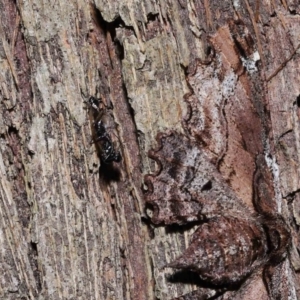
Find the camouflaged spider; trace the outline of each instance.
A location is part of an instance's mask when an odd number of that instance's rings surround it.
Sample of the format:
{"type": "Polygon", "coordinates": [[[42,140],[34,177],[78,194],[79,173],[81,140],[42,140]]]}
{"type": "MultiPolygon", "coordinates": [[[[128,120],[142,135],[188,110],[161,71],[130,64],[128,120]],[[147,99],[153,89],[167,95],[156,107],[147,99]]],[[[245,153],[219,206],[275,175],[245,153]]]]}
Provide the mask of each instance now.
{"type": "MultiPolygon", "coordinates": [[[[274,269],[286,260],[291,242],[291,236],[290,229],[281,215],[275,212],[270,214],[266,208],[266,199],[272,198],[267,186],[267,175],[268,169],[263,155],[258,155],[256,161],[258,167],[254,177],[256,194],[254,201],[257,212],[251,212],[224,179],[215,166],[208,158],[197,142],[175,131],[168,131],[163,133],[159,133],[157,137],[158,146],[149,151],[148,155],[158,163],[159,168],[155,174],[147,174],[144,179],[148,189],[144,196],[148,205],[152,207],[151,220],[156,225],[169,225],[173,224],[184,225],[194,222],[198,222],[198,228],[194,233],[189,245],[179,257],[163,266],[185,271],[191,271],[198,275],[199,279],[214,286],[215,290],[201,289],[174,299],[186,300],[197,299],[229,299],[227,298],[216,298],[216,295],[221,295],[228,289],[239,286],[257,270],[263,267],[266,285],[271,299],[288,299],[283,297],[278,298],[273,290],[273,286],[277,279],[274,269]]],[[[243,299],[238,296],[230,299],[243,299]]]]}
{"type": "Polygon", "coordinates": [[[88,101],[89,104],[93,110],[93,115],[94,119],[93,128],[94,131],[93,136],[93,141],[98,147],[101,161],[106,164],[110,164],[113,162],[120,162],[122,158],[120,152],[116,150],[109,131],[111,127],[109,124],[109,119],[106,108],[100,108],[101,99],[99,100],[92,96],[91,96],[88,101]]]}
{"type": "Polygon", "coordinates": [[[148,152],[148,156],[157,163],[156,172],[145,176],[147,208],[151,208],[150,219],[154,225],[198,226],[187,246],[179,232],[174,240],[169,234],[171,230],[166,230],[168,242],[153,242],[153,264],[159,271],[154,273],[158,298],[182,300],[203,299],[257,300],[268,299],[273,300],[300,299],[298,273],[300,269],[298,220],[294,212],[295,203],[289,204],[280,188],[281,184],[280,173],[284,174],[285,164],[277,165],[276,158],[277,151],[272,133],[272,122],[269,118],[267,89],[265,91],[264,77],[258,80],[263,72],[243,65],[243,60],[253,61],[257,49],[253,43],[249,29],[241,22],[232,21],[217,30],[208,40],[215,51],[213,59],[207,62],[195,61],[189,67],[190,72],[187,79],[191,92],[185,95],[184,100],[188,108],[182,122],[184,133],[172,130],[157,134],[157,146],[148,152]],[[191,288],[184,293],[185,284],[197,282],[197,289],[191,288]],[[176,269],[176,273],[170,281],[166,267],[176,269]],[[189,281],[185,278],[190,272],[200,281],[189,281]],[[173,255],[172,248],[180,251],[181,255],[173,255]],[[165,276],[166,280],[161,280],[165,276]]]}

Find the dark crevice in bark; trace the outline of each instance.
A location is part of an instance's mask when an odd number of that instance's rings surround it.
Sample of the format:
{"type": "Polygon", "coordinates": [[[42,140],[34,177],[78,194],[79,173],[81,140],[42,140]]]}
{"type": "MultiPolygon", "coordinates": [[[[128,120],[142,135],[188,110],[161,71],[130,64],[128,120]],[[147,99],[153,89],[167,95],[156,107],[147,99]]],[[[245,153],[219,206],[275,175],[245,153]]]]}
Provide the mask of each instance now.
{"type": "Polygon", "coordinates": [[[14,136],[18,136],[18,130],[13,126],[8,126],[8,130],[7,131],[9,136],[16,135],[14,136]]]}
{"type": "Polygon", "coordinates": [[[121,61],[124,57],[124,50],[123,48],[116,38],[116,29],[119,28],[126,28],[132,31],[133,34],[134,32],[133,27],[127,26],[125,24],[121,18],[122,17],[119,17],[112,22],[106,22],[102,17],[99,11],[98,13],[98,19],[99,23],[104,30],[105,32],[109,32],[114,43],[116,47],[116,52],[120,59],[121,61]]]}
{"type": "Polygon", "coordinates": [[[280,135],[277,137],[277,142],[280,142],[281,139],[287,135],[293,132],[293,129],[289,129],[291,130],[288,130],[284,132],[280,135]]]}
{"type": "Polygon", "coordinates": [[[216,291],[220,292],[223,289],[227,291],[235,290],[239,288],[245,281],[248,276],[241,281],[235,284],[233,283],[227,284],[229,283],[225,283],[222,285],[216,285],[207,281],[202,280],[199,276],[199,274],[195,271],[190,270],[186,269],[186,270],[175,271],[175,273],[174,273],[167,278],[169,282],[174,283],[193,284],[198,286],[198,287],[216,290],[216,291]]]}
{"type": "MultiPolygon", "coordinates": [[[[126,26],[120,16],[116,18],[113,22],[108,22],[104,20],[99,10],[95,8],[95,13],[99,27],[102,29],[105,36],[109,33],[113,42],[115,49],[116,57],[118,58],[120,65],[122,65],[122,61],[124,58],[124,47],[116,37],[116,29],[119,28],[125,28],[130,31],[134,34],[134,28],[131,26],[126,26]]],[[[128,96],[126,86],[123,80],[122,81],[122,88],[124,95],[124,99],[126,100],[127,106],[128,111],[130,115],[135,128],[135,133],[137,129],[137,127],[135,121],[134,114],[135,114],[133,109],[128,100],[128,96]]],[[[113,172],[112,178],[108,178],[108,182],[117,180],[119,176],[120,175],[115,172],[113,172]]],[[[103,166],[103,170],[107,168],[107,166],[103,166]]],[[[137,139],[136,141],[139,146],[137,139]]]]}
{"type": "MultiPolygon", "coordinates": [[[[134,117],[134,113],[129,103],[125,84],[122,75],[122,60],[124,56],[124,51],[122,46],[122,42],[117,39],[117,29],[121,27],[124,34],[133,35],[134,31],[132,27],[125,26],[121,18],[117,18],[112,22],[106,22],[100,12],[94,7],[91,12],[93,14],[94,28],[90,33],[91,43],[99,53],[102,60],[98,70],[100,79],[98,86],[96,88],[104,100],[107,107],[113,107],[112,112],[113,117],[116,122],[116,137],[121,141],[119,150],[121,151],[123,159],[119,164],[115,166],[120,172],[120,180],[116,185],[115,192],[118,196],[121,207],[116,207],[116,213],[120,214],[120,210],[124,211],[126,217],[125,224],[115,224],[120,227],[120,231],[124,238],[126,259],[121,269],[122,276],[124,284],[124,295],[127,299],[129,292],[132,299],[148,299],[147,295],[149,290],[146,283],[149,279],[145,263],[146,260],[144,242],[145,238],[141,231],[140,219],[135,218],[136,213],[140,213],[140,205],[138,202],[143,196],[136,197],[136,193],[142,194],[139,188],[141,182],[140,163],[140,150],[138,144],[134,117]],[[133,184],[137,186],[131,194],[127,188],[133,184]],[[133,280],[128,280],[130,274],[133,274],[133,280]],[[135,240],[135,243],[126,244],[126,242],[135,240]],[[133,282],[133,285],[127,283],[129,281],[133,282]],[[131,289],[134,284],[135,288],[131,289]]],[[[107,188],[107,184],[115,178],[111,178],[107,183],[100,180],[100,186],[103,191],[107,188]]],[[[110,168],[102,164],[101,168],[110,168]]],[[[109,192],[111,195],[112,189],[109,192]]]]}
{"type": "Polygon", "coordinates": [[[295,104],[298,106],[296,107],[300,107],[300,95],[298,95],[296,99],[295,104]]]}
{"type": "Polygon", "coordinates": [[[300,189],[298,190],[294,190],[296,191],[291,192],[285,196],[284,195],[284,199],[287,199],[288,203],[294,202],[293,201],[294,199],[296,194],[300,193],[300,189]]]}
{"type": "Polygon", "coordinates": [[[141,217],[141,222],[145,224],[146,226],[147,231],[150,239],[154,239],[155,237],[155,235],[153,223],[152,223],[150,218],[148,217],[147,216],[146,211],[144,215],[144,216],[141,217]]]}
{"type": "Polygon", "coordinates": [[[177,224],[167,225],[167,226],[162,224],[160,225],[155,225],[160,227],[164,225],[165,229],[166,234],[172,234],[177,233],[182,234],[185,232],[190,230],[196,226],[201,224],[207,222],[207,220],[205,217],[203,220],[199,221],[193,221],[186,224],[177,224]]]}
{"type": "Polygon", "coordinates": [[[42,289],[42,285],[41,276],[38,264],[38,247],[36,242],[31,241],[29,244],[29,259],[31,267],[32,267],[33,275],[35,279],[36,284],[36,288],[38,293],[39,294],[42,289]]]}
{"type": "Polygon", "coordinates": [[[150,22],[156,21],[158,18],[159,14],[157,13],[149,13],[147,16],[147,20],[148,24],[150,22]]]}

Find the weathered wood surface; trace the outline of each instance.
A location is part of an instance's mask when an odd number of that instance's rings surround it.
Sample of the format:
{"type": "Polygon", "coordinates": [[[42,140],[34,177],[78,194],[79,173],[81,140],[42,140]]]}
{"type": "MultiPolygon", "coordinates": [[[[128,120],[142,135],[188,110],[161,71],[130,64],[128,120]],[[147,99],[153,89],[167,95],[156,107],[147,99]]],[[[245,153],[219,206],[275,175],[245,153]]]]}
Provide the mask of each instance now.
{"type": "MultiPolygon", "coordinates": [[[[142,190],[144,174],[156,171],[155,162],[147,157],[148,150],[156,145],[155,138],[157,133],[170,128],[182,132],[182,119],[187,113],[187,102],[197,101],[204,107],[203,120],[215,118],[210,112],[220,109],[237,121],[234,110],[252,102],[243,102],[243,88],[232,91],[236,102],[225,101],[221,109],[210,95],[217,96],[223,78],[210,81],[215,67],[196,64],[198,59],[204,61],[208,53],[210,35],[217,54],[228,64],[224,68],[225,76],[232,69],[237,81],[242,80],[215,32],[226,27],[231,20],[242,20],[253,40],[256,85],[252,89],[261,88],[261,96],[253,101],[264,106],[268,116],[263,121],[260,115],[256,116],[268,129],[268,151],[272,156],[277,209],[289,223],[293,236],[293,244],[288,257],[276,271],[290,292],[290,299],[299,299],[299,233],[300,217],[299,142],[300,94],[299,79],[300,7],[297,1],[164,1],[96,1],[92,3],[81,1],[17,1],[3,0],[0,4],[0,79],[1,83],[0,154],[1,201],[0,208],[0,266],[1,270],[0,299],[156,299],[169,299],[196,289],[195,285],[168,280],[169,269],[161,269],[165,261],[170,262],[186,248],[191,234],[195,229],[169,232],[165,227],[153,227],[147,220],[142,190]],[[124,160],[116,167],[116,174],[101,169],[94,145],[90,144],[92,123],[84,103],[90,95],[102,97],[108,106],[112,106],[124,160]]],[[[204,137],[208,152],[217,157],[226,148],[220,169],[236,193],[252,210],[252,186],[254,151],[262,151],[263,145],[245,152],[241,145],[247,143],[238,136],[241,124],[229,123],[230,136],[218,131],[218,117],[214,125],[202,131],[213,135],[204,137]]],[[[269,299],[259,269],[235,295],[227,293],[237,299],[269,299]]],[[[243,117],[250,124],[246,105],[243,117]]],[[[225,28],[225,42],[230,44],[225,28]]]]}

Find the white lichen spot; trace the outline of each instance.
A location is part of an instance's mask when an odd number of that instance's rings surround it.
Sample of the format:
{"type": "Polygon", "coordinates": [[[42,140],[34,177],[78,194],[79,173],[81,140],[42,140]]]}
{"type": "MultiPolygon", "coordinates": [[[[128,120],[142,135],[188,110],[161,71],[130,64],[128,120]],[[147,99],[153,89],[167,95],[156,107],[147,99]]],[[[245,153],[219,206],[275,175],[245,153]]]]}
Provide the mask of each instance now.
{"type": "Polygon", "coordinates": [[[147,208],[146,213],[149,218],[152,218],[153,216],[153,211],[149,209],[148,210],[147,208]]]}
{"type": "Polygon", "coordinates": [[[192,222],[197,220],[197,217],[195,216],[191,216],[187,218],[187,222],[192,222]]]}
{"type": "Polygon", "coordinates": [[[247,70],[250,74],[256,72],[257,72],[256,62],[260,60],[260,56],[258,52],[256,51],[247,59],[246,59],[243,57],[241,57],[242,63],[243,65],[247,70]]]}
{"type": "Polygon", "coordinates": [[[233,3],[233,5],[235,9],[239,9],[240,5],[240,1],[238,0],[234,0],[233,3]]]}
{"type": "Polygon", "coordinates": [[[256,62],[260,60],[260,56],[258,51],[254,52],[252,55],[253,61],[255,61],[256,62]]]}
{"type": "Polygon", "coordinates": [[[229,248],[229,251],[228,251],[230,255],[235,255],[237,253],[237,249],[235,245],[231,245],[229,248]]]}
{"type": "Polygon", "coordinates": [[[269,150],[269,145],[267,145],[267,150],[265,153],[264,157],[268,167],[271,169],[273,176],[274,180],[274,184],[275,196],[277,207],[277,212],[280,213],[281,213],[281,205],[282,199],[280,189],[280,181],[279,174],[280,176],[279,166],[276,161],[276,158],[271,156],[269,153],[268,148],[269,150]]]}
{"type": "Polygon", "coordinates": [[[38,117],[34,117],[32,123],[32,125],[30,131],[30,140],[28,144],[28,150],[33,153],[37,153],[41,154],[44,151],[46,151],[46,146],[44,130],[45,122],[43,118],[38,117]]]}

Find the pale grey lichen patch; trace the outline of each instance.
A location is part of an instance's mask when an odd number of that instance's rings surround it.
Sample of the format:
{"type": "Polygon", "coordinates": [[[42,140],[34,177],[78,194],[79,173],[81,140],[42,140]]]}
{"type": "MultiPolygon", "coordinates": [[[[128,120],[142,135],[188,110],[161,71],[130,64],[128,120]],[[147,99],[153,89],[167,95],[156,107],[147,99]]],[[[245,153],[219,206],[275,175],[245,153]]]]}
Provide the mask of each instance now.
{"type": "Polygon", "coordinates": [[[222,83],[222,92],[223,96],[227,99],[231,96],[235,94],[234,93],[237,83],[238,77],[234,72],[231,72],[226,74],[224,79],[222,83]]]}
{"type": "Polygon", "coordinates": [[[32,152],[33,153],[40,153],[45,151],[46,149],[46,142],[44,134],[44,130],[45,122],[44,118],[38,117],[34,117],[32,121],[32,125],[30,129],[30,140],[28,144],[28,150],[32,152]]]}
{"type": "Polygon", "coordinates": [[[48,68],[45,62],[42,62],[37,68],[36,76],[35,77],[37,85],[44,101],[44,109],[43,113],[47,114],[50,112],[52,95],[50,88],[49,80],[50,74],[48,70],[48,68]]]}
{"type": "Polygon", "coordinates": [[[61,34],[68,29],[72,30],[72,25],[75,26],[75,23],[72,24],[73,17],[72,14],[79,8],[73,3],[68,1],[66,2],[54,2],[48,5],[52,5],[52,10],[48,6],[41,2],[37,1],[33,2],[23,1],[19,3],[22,14],[22,19],[24,30],[25,35],[35,37],[39,42],[44,41],[48,41],[54,36],[58,33],[61,34]]]}
{"type": "Polygon", "coordinates": [[[235,9],[239,9],[240,7],[240,0],[234,0],[233,3],[233,5],[235,9]]]}
{"type": "Polygon", "coordinates": [[[1,177],[4,175],[6,175],[6,172],[4,163],[2,153],[0,150],[0,165],[1,177]]]}
{"type": "Polygon", "coordinates": [[[106,22],[111,22],[115,20],[119,15],[119,9],[120,3],[119,1],[101,0],[95,0],[95,5],[96,7],[100,12],[103,18],[106,22]]]}

